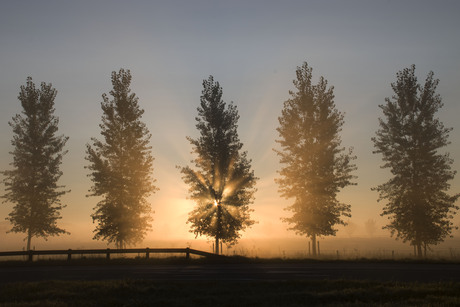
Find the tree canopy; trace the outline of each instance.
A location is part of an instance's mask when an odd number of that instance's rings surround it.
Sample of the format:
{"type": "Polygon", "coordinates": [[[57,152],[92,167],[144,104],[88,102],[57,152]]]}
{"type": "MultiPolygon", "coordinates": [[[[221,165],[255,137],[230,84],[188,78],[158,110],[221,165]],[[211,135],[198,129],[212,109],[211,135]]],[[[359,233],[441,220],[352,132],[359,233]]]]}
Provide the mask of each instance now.
{"type": "Polygon", "coordinates": [[[277,142],[281,146],[281,150],[275,150],[280,158],[282,167],[279,173],[281,177],[276,179],[281,195],[287,199],[294,198],[294,203],[285,209],[293,212],[293,216],[282,219],[291,225],[289,229],[293,230],[297,233],[312,238],[313,251],[316,255],[316,236],[324,236],[335,235],[337,230],[334,226],[338,224],[346,225],[341,216],[350,217],[350,205],[337,201],[337,194],[343,188],[351,184],[354,177],[351,173],[357,168],[352,162],[356,157],[352,155],[352,150],[346,151],[341,145],[341,139],[339,133],[344,122],[343,115],[336,108],[334,101],[333,87],[328,87],[327,81],[321,76],[316,86],[312,84],[312,68],[305,62],[301,67],[297,67],[296,73],[297,79],[293,81],[296,91],[290,91],[291,98],[285,101],[277,130],[280,137],[277,142]]]}
{"type": "Polygon", "coordinates": [[[433,72],[429,73],[423,86],[419,84],[415,75],[415,64],[410,67],[398,72],[396,82],[391,84],[394,94],[391,99],[386,97],[385,104],[378,106],[383,110],[384,118],[379,119],[380,128],[372,140],[376,149],[374,153],[380,153],[384,162],[382,167],[390,169],[392,176],[387,182],[375,188],[379,193],[379,200],[386,200],[382,215],[388,217],[390,223],[384,227],[390,230],[393,235],[416,246],[418,255],[422,256],[422,246],[436,244],[444,240],[451,232],[454,227],[452,221],[453,215],[459,207],[455,203],[460,194],[451,195],[447,194],[450,187],[449,181],[453,179],[456,173],[450,168],[453,162],[448,153],[440,153],[439,150],[449,144],[448,138],[451,128],[446,128],[440,120],[435,117],[436,113],[442,106],[441,97],[436,91],[439,80],[434,78],[433,72]]]}
{"type": "Polygon", "coordinates": [[[136,95],[131,92],[130,86],[132,77],[129,70],[120,69],[118,73],[114,71],[111,77],[113,88],[110,92],[112,99],[103,93],[101,131],[104,142],[92,137],[92,146],[88,143],[86,159],[91,163],[88,167],[93,185],[90,190],[90,196],[99,196],[103,198],[97,204],[92,215],[93,221],[97,222],[94,239],[101,239],[114,244],[123,249],[128,244],[134,244],[140,242],[151,228],[151,207],[146,198],[157,190],[152,177],[153,167],[153,159],[149,142],[151,136],[147,127],[141,120],[144,111],[140,107],[136,95]]]}
{"type": "Polygon", "coordinates": [[[248,206],[254,201],[255,186],[257,179],[251,169],[251,160],[247,158],[247,153],[241,150],[243,146],[239,139],[237,131],[237,123],[239,116],[236,107],[233,103],[227,104],[222,100],[222,88],[211,76],[203,82],[203,89],[198,110],[197,122],[196,127],[200,134],[198,138],[186,137],[192,145],[195,158],[191,161],[195,166],[180,167],[184,182],[189,185],[189,197],[196,202],[196,207],[189,215],[188,221],[191,225],[191,231],[197,235],[203,235],[216,238],[216,253],[219,253],[219,240],[230,245],[235,243],[245,229],[255,223],[250,217],[251,210],[248,206]]]}
{"type": "Polygon", "coordinates": [[[63,149],[69,137],[57,135],[59,120],[54,114],[54,102],[57,92],[51,84],[41,83],[40,89],[35,88],[32,78],[28,76],[26,86],[21,86],[18,98],[21,103],[23,110],[21,114],[17,114],[9,123],[13,130],[14,135],[11,142],[14,148],[11,154],[13,155],[12,170],[3,171],[6,194],[2,195],[6,202],[11,202],[15,206],[7,219],[13,225],[11,232],[27,233],[27,250],[30,250],[31,241],[32,237],[41,237],[45,238],[66,233],[64,229],[58,227],[57,222],[61,218],[60,211],[65,206],[60,202],[60,197],[67,192],[62,185],[58,185],[58,181],[62,175],[60,168],[63,156],[67,153],[63,149]]]}

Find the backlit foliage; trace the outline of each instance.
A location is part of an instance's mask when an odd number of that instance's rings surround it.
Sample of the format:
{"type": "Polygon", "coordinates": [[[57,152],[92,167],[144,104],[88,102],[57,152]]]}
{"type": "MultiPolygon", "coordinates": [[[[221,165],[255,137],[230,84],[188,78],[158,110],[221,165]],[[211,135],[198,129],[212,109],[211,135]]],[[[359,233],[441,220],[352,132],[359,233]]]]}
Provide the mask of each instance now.
{"type": "Polygon", "coordinates": [[[333,87],[328,87],[325,79],[321,77],[317,85],[312,85],[312,69],[305,62],[302,67],[298,67],[296,71],[297,79],[293,81],[297,91],[290,91],[291,98],[284,102],[284,106],[277,130],[281,139],[276,140],[281,145],[281,150],[276,150],[283,168],[278,173],[282,176],[276,180],[281,195],[287,199],[294,199],[294,203],[285,210],[293,212],[293,216],[282,219],[290,225],[290,229],[301,235],[305,235],[312,238],[314,255],[316,236],[336,235],[337,230],[334,226],[338,224],[346,225],[341,216],[350,217],[350,205],[342,203],[337,200],[337,193],[343,188],[352,184],[353,177],[350,173],[357,168],[352,162],[356,157],[352,155],[351,148],[347,153],[341,145],[339,133],[344,122],[343,115],[335,108],[333,87]]]}
{"type": "Polygon", "coordinates": [[[114,242],[119,248],[123,248],[128,244],[134,244],[140,242],[151,227],[151,207],[146,198],[156,191],[152,177],[153,167],[153,159],[149,142],[151,136],[146,126],[141,120],[144,111],[140,109],[136,95],[130,91],[131,77],[130,71],[121,69],[118,73],[112,72],[112,80],[113,90],[109,93],[113,97],[111,101],[105,93],[101,105],[103,112],[101,130],[104,141],[92,138],[92,146],[87,144],[87,154],[86,159],[91,163],[88,167],[93,185],[90,191],[90,196],[98,196],[103,197],[96,206],[92,215],[93,221],[97,222],[94,239],[101,239],[110,243],[114,242]]]}
{"type": "Polygon", "coordinates": [[[384,115],[384,119],[379,119],[380,128],[372,140],[376,149],[374,153],[381,153],[384,163],[382,168],[389,168],[393,176],[385,183],[375,188],[379,193],[379,200],[387,200],[382,215],[388,217],[390,223],[384,227],[389,229],[393,235],[416,246],[420,257],[422,252],[422,246],[440,243],[449,235],[454,227],[452,223],[453,215],[459,207],[455,203],[460,194],[451,196],[446,193],[450,188],[448,181],[453,179],[456,172],[450,169],[453,162],[448,153],[442,154],[437,151],[449,144],[448,139],[451,128],[446,128],[435,116],[436,112],[442,107],[441,97],[435,93],[439,80],[433,78],[433,72],[429,73],[423,86],[417,83],[414,65],[397,73],[397,81],[391,85],[395,95],[391,98],[385,98],[386,104],[380,106],[384,115]]]}
{"type": "Polygon", "coordinates": [[[62,174],[60,167],[63,156],[67,152],[63,150],[68,137],[57,135],[59,119],[54,115],[54,102],[57,92],[51,84],[41,83],[41,89],[36,89],[31,77],[28,77],[26,86],[21,86],[18,98],[23,108],[22,114],[17,114],[9,124],[13,129],[13,160],[12,165],[13,169],[2,172],[5,177],[3,181],[7,190],[3,196],[5,202],[14,203],[14,208],[7,219],[12,223],[12,232],[27,233],[27,249],[29,251],[32,237],[46,237],[67,233],[57,226],[57,220],[61,219],[60,210],[65,206],[61,204],[60,197],[68,191],[61,190],[65,187],[57,184],[62,174]]]}
{"type": "Polygon", "coordinates": [[[251,169],[251,161],[247,157],[247,153],[241,151],[243,145],[238,138],[237,123],[239,117],[236,107],[233,103],[227,104],[222,100],[222,87],[210,76],[208,80],[204,80],[200,107],[198,107],[197,128],[200,134],[198,138],[187,137],[193,147],[193,153],[196,157],[191,161],[195,167],[186,166],[180,168],[184,182],[189,185],[189,197],[196,202],[196,207],[189,215],[188,221],[191,225],[191,231],[198,235],[203,235],[216,238],[216,246],[219,240],[227,244],[234,244],[241,235],[241,232],[255,222],[249,218],[251,210],[248,205],[254,201],[255,184],[257,179],[251,169]]]}

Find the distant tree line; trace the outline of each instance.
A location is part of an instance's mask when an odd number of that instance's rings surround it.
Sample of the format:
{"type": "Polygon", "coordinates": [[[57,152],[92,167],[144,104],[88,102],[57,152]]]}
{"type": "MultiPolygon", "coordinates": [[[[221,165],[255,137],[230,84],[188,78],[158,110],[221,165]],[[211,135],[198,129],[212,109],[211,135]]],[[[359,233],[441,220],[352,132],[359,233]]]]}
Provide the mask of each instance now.
{"type": "MultiPolygon", "coordinates": [[[[393,176],[388,181],[374,188],[379,194],[379,201],[385,201],[381,215],[388,217],[389,222],[384,228],[389,229],[392,235],[414,246],[420,257],[428,246],[440,243],[456,228],[452,222],[453,216],[459,208],[456,203],[460,194],[449,195],[449,182],[457,173],[451,168],[453,161],[448,154],[442,154],[438,151],[449,144],[448,137],[452,129],[445,127],[435,114],[442,107],[441,96],[435,92],[439,81],[429,73],[423,86],[417,83],[414,65],[397,73],[397,82],[390,84],[395,94],[381,105],[384,117],[379,119],[380,127],[372,141],[376,149],[374,153],[383,155],[383,168],[389,168],[393,176]]],[[[317,237],[335,235],[337,231],[336,225],[347,225],[343,217],[351,218],[351,204],[339,202],[337,196],[341,189],[355,184],[356,157],[351,149],[342,148],[340,135],[345,116],[336,108],[334,90],[322,76],[316,85],[312,80],[312,69],[306,62],[296,70],[295,91],[289,91],[291,98],[284,102],[277,130],[279,134],[277,154],[281,165],[277,182],[281,196],[294,202],[286,208],[293,216],[282,218],[296,233],[311,239],[315,256],[317,237]]],[[[146,198],[158,189],[153,178],[153,160],[150,142],[151,134],[142,119],[144,111],[140,106],[137,96],[131,92],[131,72],[121,69],[112,73],[111,99],[103,93],[102,110],[101,139],[93,138],[86,148],[87,167],[92,183],[88,196],[100,197],[91,216],[96,224],[93,238],[115,244],[119,248],[141,242],[151,227],[152,209],[146,198]]],[[[234,245],[244,230],[256,222],[250,218],[257,179],[237,131],[238,113],[236,104],[223,102],[222,86],[211,76],[204,81],[197,118],[198,138],[187,137],[193,149],[192,166],[178,167],[184,181],[189,187],[189,198],[195,202],[195,207],[189,214],[190,231],[198,235],[215,239],[215,252],[219,254],[220,244],[234,245]]],[[[26,233],[28,251],[33,237],[46,237],[68,233],[57,226],[63,206],[59,198],[69,191],[57,183],[62,174],[60,169],[68,137],[57,134],[59,120],[54,114],[54,102],[57,92],[50,84],[42,83],[40,89],[36,89],[32,79],[28,76],[26,86],[21,86],[18,98],[23,108],[9,123],[13,131],[12,169],[3,171],[5,189],[4,202],[13,204],[13,210],[6,219],[12,224],[11,232],[26,233]]]]}

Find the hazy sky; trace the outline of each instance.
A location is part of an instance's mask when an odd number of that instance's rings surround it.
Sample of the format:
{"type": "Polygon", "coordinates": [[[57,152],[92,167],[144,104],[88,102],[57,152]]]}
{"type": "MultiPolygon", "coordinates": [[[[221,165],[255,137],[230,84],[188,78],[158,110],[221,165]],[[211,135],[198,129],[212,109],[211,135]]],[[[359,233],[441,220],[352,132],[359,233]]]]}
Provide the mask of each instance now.
{"type": "MultiPolygon", "coordinates": [[[[151,131],[155,170],[154,175],[160,190],[150,198],[154,211],[153,231],[147,240],[176,239],[193,242],[194,238],[185,222],[193,204],[186,199],[187,191],[175,166],[189,164],[191,148],[185,137],[196,136],[195,117],[204,79],[211,75],[222,84],[225,102],[234,101],[240,114],[239,135],[253,161],[253,168],[259,179],[253,217],[260,222],[244,234],[244,238],[252,240],[270,237],[293,237],[279,218],[290,214],[282,209],[291,202],[279,198],[274,180],[279,164],[274,152],[277,120],[295,77],[295,69],[306,60],[313,69],[314,79],[323,76],[335,87],[336,107],[346,115],[342,134],[343,146],[353,146],[358,157],[357,186],[346,188],[339,197],[352,205],[352,220],[358,232],[364,232],[363,222],[371,218],[381,225],[386,221],[379,216],[383,204],[376,202],[377,194],[369,189],[387,179],[388,171],[380,169],[381,157],[372,154],[373,146],[370,139],[378,128],[379,104],[384,104],[384,98],[392,95],[390,83],[395,81],[396,72],[414,64],[421,83],[431,69],[440,80],[438,92],[443,97],[444,107],[438,115],[445,125],[454,129],[450,137],[451,144],[447,149],[455,161],[453,168],[460,171],[460,105],[460,1],[448,1],[191,1],[12,1],[0,1],[0,169],[9,169],[12,132],[7,122],[22,109],[17,98],[20,87],[30,75],[38,86],[41,81],[51,82],[58,91],[55,114],[60,117],[60,132],[70,137],[62,168],[61,182],[73,191],[62,199],[68,205],[63,211],[61,225],[72,233],[70,240],[91,241],[93,226],[90,216],[97,199],[84,197],[91,184],[85,169],[85,144],[93,137],[100,137],[101,95],[111,90],[110,73],[121,68],[130,69],[133,77],[131,89],[136,93],[145,112],[143,120],[151,131]]],[[[10,203],[0,206],[0,241],[18,237],[4,232],[10,227],[4,219],[12,209],[10,203]]],[[[452,182],[452,192],[460,192],[460,178],[452,182]]]]}

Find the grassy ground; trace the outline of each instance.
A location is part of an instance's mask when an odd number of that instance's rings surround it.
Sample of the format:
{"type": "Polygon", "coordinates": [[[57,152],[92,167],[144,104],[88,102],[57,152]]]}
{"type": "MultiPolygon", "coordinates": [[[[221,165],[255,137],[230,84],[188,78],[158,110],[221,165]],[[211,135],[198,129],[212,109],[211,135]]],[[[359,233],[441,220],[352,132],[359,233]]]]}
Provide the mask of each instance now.
{"type": "Polygon", "coordinates": [[[173,282],[169,281],[165,282],[138,280],[118,280],[114,281],[52,281],[33,283],[6,284],[0,287],[0,306],[203,306],[344,306],[460,306],[460,283],[453,283],[420,284],[416,283],[385,283],[358,281],[299,281],[277,282],[173,282]]]}
{"type": "Polygon", "coordinates": [[[162,258],[154,257],[147,259],[143,257],[130,258],[124,257],[113,258],[107,261],[105,257],[92,257],[74,258],[68,262],[65,257],[58,259],[47,258],[43,257],[39,259],[35,259],[31,262],[24,260],[4,260],[0,258],[0,267],[40,266],[56,265],[63,266],[86,265],[136,265],[175,264],[228,264],[263,263],[268,264],[272,263],[276,264],[289,263],[315,263],[319,262],[336,263],[344,262],[345,263],[447,263],[460,264],[460,261],[456,259],[416,259],[412,258],[402,259],[386,259],[364,258],[349,260],[341,259],[305,258],[299,259],[289,258],[285,259],[279,258],[250,258],[239,256],[232,256],[228,257],[218,257],[214,258],[198,257],[194,257],[190,259],[185,259],[185,257],[166,257],[162,258]]]}
{"type": "MultiPolygon", "coordinates": [[[[312,281],[252,281],[244,282],[222,281],[205,281],[193,282],[133,280],[112,280],[108,281],[52,281],[0,284],[0,306],[169,306],[298,306],[460,306],[460,283],[447,282],[437,283],[415,283],[330,280],[312,281]]],[[[183,257],[178,258],[127,259],[121,258],[108,261],[103,258],[74,259],[70,261],[62,260],[40,260],[32,263],[24,261],[1,261],[0,266],[34,266],[65,265],[164,264],[250,263],[316,262],[321,260],[252,259],[240,257],[213,259],[200,258],[187,260],[183,257]]],[[[400,261],[359,259],[355,262],[421,262],[432,263],[432,260],[404,260],[400,261]]]]}

